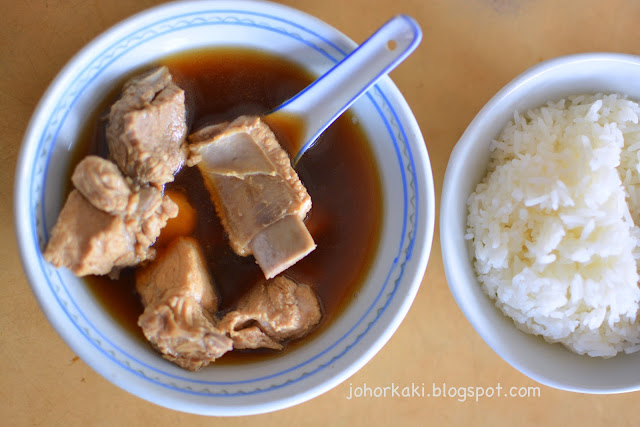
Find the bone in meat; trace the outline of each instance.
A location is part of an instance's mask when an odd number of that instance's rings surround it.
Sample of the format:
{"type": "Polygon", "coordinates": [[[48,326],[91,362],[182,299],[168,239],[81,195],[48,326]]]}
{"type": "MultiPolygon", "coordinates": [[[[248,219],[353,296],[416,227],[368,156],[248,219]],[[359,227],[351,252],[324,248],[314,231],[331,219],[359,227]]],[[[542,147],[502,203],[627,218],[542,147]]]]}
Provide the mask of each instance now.
{"type": "Polygon", "coordinates": [[[304,257],[315,248],[315,244],[303,221],[311,206],[311,198],[292,167],[287,153],[281,148],[269,127],[257,117],[241,116],[232,122],[203,129],[191,135],[190,156],[187,162],[189,166],[197,165],[201,171],[223,226],[229,237],[229,242],[234,251],[241,256],[254,255],[266,278],[272,278],[304,257]]]}

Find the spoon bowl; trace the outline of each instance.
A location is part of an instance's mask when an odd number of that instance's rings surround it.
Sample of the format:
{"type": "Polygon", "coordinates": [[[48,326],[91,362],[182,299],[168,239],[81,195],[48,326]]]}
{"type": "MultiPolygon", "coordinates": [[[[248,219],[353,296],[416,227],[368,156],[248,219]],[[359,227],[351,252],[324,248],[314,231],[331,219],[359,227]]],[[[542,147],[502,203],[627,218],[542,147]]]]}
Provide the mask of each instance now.
{"type": "Polygon", "coordinates": [[[384,24],[362,44],[313,83],[295,96],[279,106],[265,117],[265,121],[277,121],[280,116],[293,116],[301,118],[303,123],[301,139],[295,143],[302,143],[293,161],[294,166],[309,148],[313,146],[319,135],[383,76],[389,73],[415,50],[422,38],[422,32],[417,22],[407,15],[397,15],[384,24]]]}

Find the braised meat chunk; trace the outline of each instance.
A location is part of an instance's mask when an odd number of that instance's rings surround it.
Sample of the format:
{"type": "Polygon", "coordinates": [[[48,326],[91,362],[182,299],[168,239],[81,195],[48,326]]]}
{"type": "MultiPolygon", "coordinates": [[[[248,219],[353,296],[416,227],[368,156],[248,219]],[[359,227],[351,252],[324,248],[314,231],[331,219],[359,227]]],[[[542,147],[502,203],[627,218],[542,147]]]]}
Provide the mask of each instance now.
{"type": "Polygon", "coordinates": [[[132,193],[125,217],[127,230],[134,241],[134,249],[136,256],[139,260],[136,264],[147,259],[151,259],[155,258],[155,250],[151,247],[159,236],[162,229],[167,223],[168,219],[178,216],[178,206],[167,196],[162,194],[161,190],[151,186],[146,186],[132,193]]]}
{"type": "Polygon", "coordinates": [[[96,208],[77,190],[73,190],[68,197],[66,202],[51,233],[51,237],[44,253],[44,258],[57,267],[65,266],[78,276],[83,276],[91,274],[109,274],[114,267],[128,264],[132,261],[133,247],[125,228],[125,224],[121,216],[112,215],[96,208]]]}
{"type": "Polygon", "coordinates": [[[183,165],[186,157],[185,140],[187,130],[184,91],[172,82],[172,77],[166,67],[159,67],[133,78],[124,84],[121,97],[111,108],[106,134],[111,157],[125,174],[139,184],[149,183],[159,186],[174,180],[174,175],[183,165]]]}
{"type": "Polygon", "coordinates": [[[163,357],[189,370],[197,370],[213,361],[232,349],[232,340],[217,328],[215,314],[218,307],[218,300],[197,242],[193,238],[181,237],[173,241],[162,255],[147,266],[136,270],[136,287],[145,309],[138,322],[146,337],[156,349],[162,353],[163,357]]]}
{"type": "Polygon", "coordinates": [[[154,258],[155,252],[151,247],[169,218],[177,216],[177,206],[157,188],[146,186],[134,190],[112,162],[96,156],[88,156],[77,165],[73,173],[72,180],[76,189],[71,192],[52,230],[50,239],[43,256],[56,267],[65,266],[78,276],[111,274],[116,276],[121,268],[136,265],[145,260],[154,258]]]}
{"type": "Polygon", "coordinates": [[[242,116],[232,122],[203,129],[191,135],[190,140],[188,166],[197,165],[202,173],[222,224],[229,237],[229,242],[234,251],[241,256],[254,255],[266,278],[273,278],[315,249],[315,244],[303,221],[311,206],[311,198],[292,167],[287,153],[281,148],[272,131],[258,117],[242,116]]]}
{"type": "Polygon", "coordinates": [[[118,168],[114,163],[97,156],[91,155],[84,158],[76,167],[72,176],[72,183],[93,206],[105,212],[112,213],[123,214],[126,212],[132,192],[129,184],[118,168]]]}
{"type": "Polygon", "coordinates": [[[247,295],[239,301],[237,308],[225,316],[220,323],[220,329],[225,331],[233,340],[235,349],[245,349],[268,348],[279,350],[283,348],[282,342],[286,340],[301,338],[310,332],[319,322],[322,315],[319,301],[313,290],[308,285],[300,284],[284,276],[279,276],[274,279],[255,285],[247,295]]]}

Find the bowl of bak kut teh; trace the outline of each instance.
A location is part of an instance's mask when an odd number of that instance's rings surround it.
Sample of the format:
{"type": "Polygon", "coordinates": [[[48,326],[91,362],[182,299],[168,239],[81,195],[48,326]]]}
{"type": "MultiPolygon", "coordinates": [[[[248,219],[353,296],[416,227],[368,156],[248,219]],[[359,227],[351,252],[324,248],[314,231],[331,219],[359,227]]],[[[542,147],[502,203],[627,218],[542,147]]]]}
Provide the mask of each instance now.
{"type": "Polygon", "coordinates": [[[131,17],[98,36],[67,64],[45,93],[27,129],[17,167],[15,194],[15,225],[24,269],[40,306],[59,335],[94,370],[124,390],[159,405],[181,411],[209,415],[244,415],[272,411],[304,402],[336,386],[368,362],[390,338],[406,314],[421,284],[430,252],[434,225],[434,196],[432,174],[425,144],[412,112],[393,82],[385,76],[324,132],[294,167],[296,118],[267,124],[259,118],[303,89],[355,49],[356,44],[331,26],[302,12],[273,3],[252,1],[202,1],[165,4],[131,17]]]}

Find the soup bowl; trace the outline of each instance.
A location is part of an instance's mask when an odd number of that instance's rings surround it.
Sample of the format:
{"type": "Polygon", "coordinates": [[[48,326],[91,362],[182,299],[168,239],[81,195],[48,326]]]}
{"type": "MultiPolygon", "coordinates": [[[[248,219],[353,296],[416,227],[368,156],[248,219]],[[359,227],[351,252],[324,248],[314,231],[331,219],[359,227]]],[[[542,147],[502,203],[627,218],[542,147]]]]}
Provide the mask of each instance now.
{"type": "Polygon", "coordinates": [[[613,53],[586,53],[555,58],[532,67],[510,82],[485,105],[470,124],[455,146],[446,169],[440,211],[440,232],[445,273],[451,291],[460,308],[480,335],[494,351],[515,368],[540,383],[560,389],[586,393],[610,393],[640,390],[640,352],[618,355],[608,359],[579,355],[571,352],[560,344],[549,344],[539,337],[527,334],[517,329],[513,321],[502,313],[482,290],[474,269],[474,258],[471,242],[464,239],[467,232],[467,200],[487,172],[491,141],[496,138],[516,111],[521,112],[544,105],[548,101],[556,101],[571,95],[605,93],[625,94],[637,102],[640,98],[640,57],[613,53]]]}
{"type": "Polygon", "coordinates": [[[378,248],[356,296],[329,325],[304,343],[277,357],[237,364],[213,364],[197,372],[186,371],[166,361],[146,343],[131,336],[102,306],[83,281],[64,268],[56,269],[41,256],[64,199],[73,152],[85,122],[91,117],[97,106],[128,73],[166,56],[195,49],[222,47],[239,47],[268,52],[299,64],[318,77],[356,48],[356,44],[331,26],[302,12],[269,2],[236,0],[169,3],[143,12],[119,23],[92,41],[68,63],[50,85],[34,113],[26,132],[17,167],[14,207],[17,238],[24,270],[41,308],[57,332],[78,356],[102,376],[125,390],[151,402],[180,411],[210,415],[244,415],[272,411],[303,402],[334,387],[361,368],[386,343],[407,313],[423,278],[432,242],[434,222],[434,196],[432,174],[424,141],[411,110],[391,80],[386,76],[350,108],[368,138],[380,174],[383,211],[378,248]]]}

